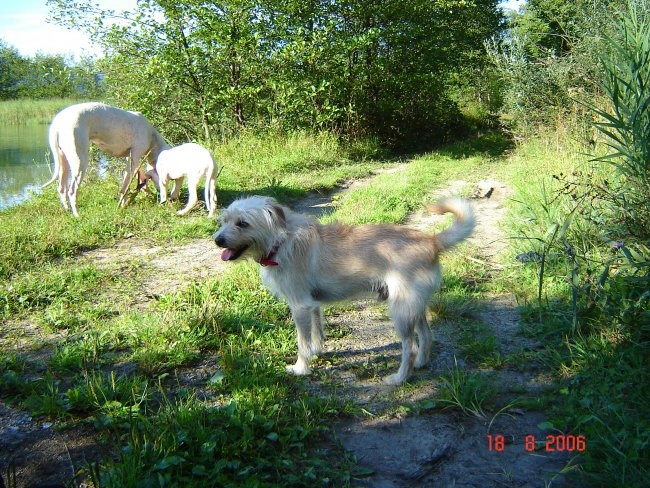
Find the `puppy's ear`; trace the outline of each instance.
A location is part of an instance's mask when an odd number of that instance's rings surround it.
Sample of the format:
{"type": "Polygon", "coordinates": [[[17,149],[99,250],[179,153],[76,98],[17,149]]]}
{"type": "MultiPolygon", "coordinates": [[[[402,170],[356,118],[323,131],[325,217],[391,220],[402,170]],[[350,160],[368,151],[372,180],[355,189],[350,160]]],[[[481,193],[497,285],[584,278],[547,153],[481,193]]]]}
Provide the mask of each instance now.
{"type": "Polygon", "coordinates": [[[285,213],[283,209],[280,205],[276,203],[268,207],[268,210],[271,215],[282,227],[286,227],[286,217],[285,213]]]}

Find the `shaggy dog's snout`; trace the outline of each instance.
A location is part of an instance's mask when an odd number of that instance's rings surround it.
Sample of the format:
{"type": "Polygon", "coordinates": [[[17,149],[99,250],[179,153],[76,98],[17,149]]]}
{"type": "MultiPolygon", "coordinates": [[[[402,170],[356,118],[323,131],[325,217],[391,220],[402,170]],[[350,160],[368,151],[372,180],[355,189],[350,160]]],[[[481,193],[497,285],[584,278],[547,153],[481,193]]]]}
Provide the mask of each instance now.
{"type": "Polygon", "coordinates": [[[223,248],[223,252],[221,254],[221,258],[223,261],[236,260],[248,249],[249,245],[242,245],[235,247],[230,247],[237,244],[228,243],[226,237],[219,232],[216,232],[213,237],[215,243],[218,247],[223,248]]]}
{"type": "Polygon", "coordinates": [[[213,236],[214,241],[216,245],[223,248],[223,247],[227,247],[226,244],[225,238],[222,236],[217,232],[213,236]]]}

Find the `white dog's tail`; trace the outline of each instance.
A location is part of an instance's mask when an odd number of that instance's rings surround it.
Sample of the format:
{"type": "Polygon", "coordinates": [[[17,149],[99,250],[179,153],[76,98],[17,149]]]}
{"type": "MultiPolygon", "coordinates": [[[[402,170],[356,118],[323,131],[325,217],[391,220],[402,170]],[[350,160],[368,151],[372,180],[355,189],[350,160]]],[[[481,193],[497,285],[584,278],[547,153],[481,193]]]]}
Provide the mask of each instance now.
{"type": "Polygon", "coordinates": [[[50,127],[48,136],[49,144],[52,153],[53,159],[53,167],[51,179],[44,183],[40,188],[44,188],[48,186],[52,183],[58,178],[60,170],[60,166],[58,154],[58,131],[50,127]]]}
{"type": "Polygon", "coordinates": [[[452,198],[443,200],[433,205],[427,206],[428,210],[436,214],[452,213],[455,216],[453,225],[436,235],[437,240],[442,244],[443,249],[448,249],[470,236],[475,226],[475,219],[473,209],[468,201],[458,198],[452,198]]]}
{"type": "Polygon", "coordinates": [[[209,167],[206,172],[205,183],[205,203],[208,210],[208,214],[211,218],[216,210],[217,197],[216,196],[216,179],[219,174],[215,174],[216,170],[216,165],[211,156],[212,163],[209,167]]]}

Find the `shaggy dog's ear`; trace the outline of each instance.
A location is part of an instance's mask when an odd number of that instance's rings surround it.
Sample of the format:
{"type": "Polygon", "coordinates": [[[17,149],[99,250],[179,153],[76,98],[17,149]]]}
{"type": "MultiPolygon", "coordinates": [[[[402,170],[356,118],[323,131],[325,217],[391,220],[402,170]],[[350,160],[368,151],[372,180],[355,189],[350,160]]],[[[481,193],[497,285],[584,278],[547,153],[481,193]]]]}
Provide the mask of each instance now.
{"type": "Polygon", "coordinates": [[[268,210],[271,215],[282,227],[286,227],[286,216],[284,211],[281,206],[277,204],[274,204],[270,206],[269,205],[268,210]]]}

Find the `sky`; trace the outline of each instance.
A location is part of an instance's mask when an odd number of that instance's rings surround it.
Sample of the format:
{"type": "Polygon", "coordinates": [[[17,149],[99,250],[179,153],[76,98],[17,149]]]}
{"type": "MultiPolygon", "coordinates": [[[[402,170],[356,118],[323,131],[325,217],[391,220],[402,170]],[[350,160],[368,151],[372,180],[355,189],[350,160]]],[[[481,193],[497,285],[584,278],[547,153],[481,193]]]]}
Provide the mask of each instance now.
{"type": "MultiPolygon", "coordinates": [[[[72,56],[76,59],[83,55],[99,55],[100,53],[84,33],[72,31],[47,21],[48,14],[50,9],[46,4],[46,0],[0,0],[0,39],[10,46],[16,48],[21,56],[32,57],[37,53],[49,55],[63,54],[72,56]]],[[[104,8],[110,8],[118,11],[128,9],[136,5],[136,0],[96,0],[92,3],[100,4],[104,8]]]]}
{"type": "MultiPolygon", "coordinates": [[[[32,57],[37,53],[48,55],[55,55],[59,54],[68,55],[78,60],[80,56],[89,55],[99,55],[100,53],[92,44],[85,34],[71,31],[52,23],[46,21],[49,9],[46,4],[46,0],[0,0],[0,38],[8,45],[17,49],[21,56],[32,57]]],[[[105,8],[110,8],[118,11],[129,9],[137,4],[137,0],[94,0],[105,8]]],[[[505,0],[501,3],[504,8],[515,8],[525,0],[505,0]]]]}

